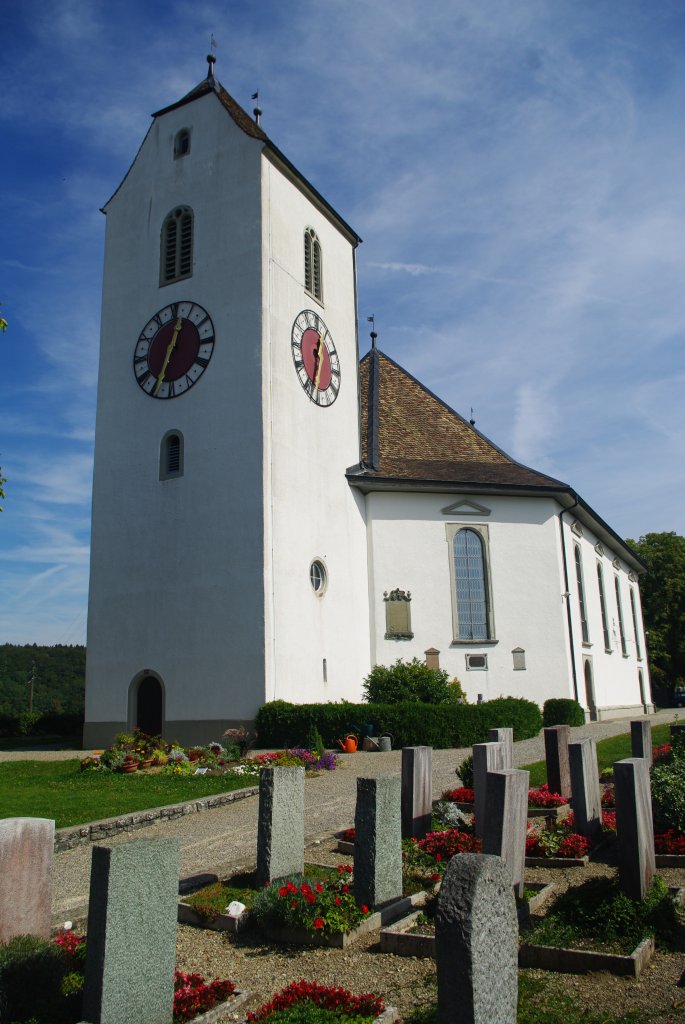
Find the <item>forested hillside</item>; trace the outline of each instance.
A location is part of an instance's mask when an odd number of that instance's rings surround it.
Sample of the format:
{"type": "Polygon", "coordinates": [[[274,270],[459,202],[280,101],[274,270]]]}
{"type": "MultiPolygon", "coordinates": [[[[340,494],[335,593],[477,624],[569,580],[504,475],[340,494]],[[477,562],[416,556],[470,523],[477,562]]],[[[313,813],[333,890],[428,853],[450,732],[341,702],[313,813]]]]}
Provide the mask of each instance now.
{"type": "Polygon", "coordinates": [[[84,707],[85,661],[86,648],[82,646],[44,646],[30,645],[20,646],[5,644],[0,646],[0,715],[16,715],[27,710],[29,706],[29,681],[34,671],[33,700],[33,711],[43,714],[71,714],[82,715],[84,707]]]}

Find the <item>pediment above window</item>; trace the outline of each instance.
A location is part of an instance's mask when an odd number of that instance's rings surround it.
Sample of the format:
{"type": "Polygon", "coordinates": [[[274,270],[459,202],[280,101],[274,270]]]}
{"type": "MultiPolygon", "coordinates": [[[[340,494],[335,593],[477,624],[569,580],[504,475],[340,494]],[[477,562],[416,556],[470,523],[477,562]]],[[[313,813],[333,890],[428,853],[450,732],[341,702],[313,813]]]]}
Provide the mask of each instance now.
{"type": "Polygon", "coordinates": [[[481,504],[470,499],[464,499],[441,509],[442,514],[447,515],[457,515],[489,516],[492,510],[481,504]]]}

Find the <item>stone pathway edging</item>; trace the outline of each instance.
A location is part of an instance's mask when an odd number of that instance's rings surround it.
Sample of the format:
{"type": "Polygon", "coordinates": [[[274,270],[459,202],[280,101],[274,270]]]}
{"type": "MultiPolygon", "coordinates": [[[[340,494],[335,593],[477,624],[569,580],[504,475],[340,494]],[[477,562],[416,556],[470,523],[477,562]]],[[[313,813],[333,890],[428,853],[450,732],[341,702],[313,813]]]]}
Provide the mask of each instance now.
{"type": "Polygon", "coordinates": [[[160,820],[169,820],[186,815],[197,813],[230,804],[242,799],[259,795],[259,786],[254,786],[229,792],[217,794],[180,803],[132,813],[128,815],[104,819],[81,826],[60,828],[55,833],[55,854],[83,844],[99,842],[121,833],[134,831],[151,825],[160,820]]]}

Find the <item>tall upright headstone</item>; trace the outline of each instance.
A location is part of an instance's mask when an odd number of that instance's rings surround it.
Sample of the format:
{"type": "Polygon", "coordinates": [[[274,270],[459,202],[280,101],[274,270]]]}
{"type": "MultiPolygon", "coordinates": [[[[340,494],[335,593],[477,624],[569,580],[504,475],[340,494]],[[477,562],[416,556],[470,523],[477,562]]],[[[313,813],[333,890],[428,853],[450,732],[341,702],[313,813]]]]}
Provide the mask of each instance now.
{"type": "Polygon", "coordinates": [[[488,730],[488,742],[496,742],[501,743],[505,746],[504,769],[514,768],[513,757],[513,728],[508,727],[502,728],[492,728],[488,730]]]}
{"type": "Polygon", "coordinates": [[[589,738],[568,744],[571,776],[573,812],[576,832],[589,838],[595,837],[601,829],[601,797],[596,746],[595,741],[589,738]]]}
{"type": "Polygon", "coordinates": [[[653,760],[652,748],[651,723],[647,720],[640,719],[631,721],[630,725],[631,731],[631,756],[634,758],[643,758],[647,760],[648,765],[651,765],[653,760]]]}
{"type": "Polygon", "coordinates": [[[547,780],[549,790],[567,798],[571,796],[571,779],[568,747],[571,740],[570,726],[565,724],[544,728],[544,734],[547,780]]]}
{"type": "Polygon", "coordinates": [[[397,777],[358,778],[355,817],[354,895],[358,901],[371,907],[380,906],[400,897],[402,893],[401,806],[401,780],[397,777]]]}
{"type": "Polygon", "coordinates": [[[529,771],[510,768],[488,773],[486,795],[485,824],[483,840],[483,853],[499,856],[503,862],[516,895],[522,898],[524,889],[525,851],[527,830],[527,815],[529,780],[529,771]]]}
{"type": "Polygon", "coordinates": [[[614,763],[614,783],[620,880],[622,889],[631,899],[644,900],[656,870],[649,767],[647,760],[641,757],[632,757],[614,763]]]}
{"type": "Polygon", "coordinates": [[[303,873],[304,867],[304,792],[305,774],[303,766],[285,766],[263,769],[260,773],[257,848],[257,881],[260,886],[291,874],[303,873]]]}
{"type": "Polygon", "coordinates": [[[179,867],[179,847],[177,838],[152,840],[138,840],[110,846],[96,846],[92,852],[83,1015],[92,1024],[171,1024],[173,1015],[174,970],[175,966],[179,867]]]}
{"type": "Polygon", "coordinates": [[[440,1024],[516,1024],[518,985],[518,926],[514,894],[506,868],[498,857],[467,853],[454,857],[449,863],[441,886],[436,913],[436,954],[438,985],[438,1017],[440,1024]]]}
{"type": "Polygon", "coordinates": [[[22,817],[0,819],[0,943],[4,943],[18,935],[30,934],[43,938],[50,937],[55,821],[49,819],[22,817]]]}
{"type": "Polygon", "coordinates": [[[482,838],[484,834],[487,781],[487,772],[505,769],[506,751],[504,744],[500,743],[489,742],[473,745],[472,749],[473,759],[473,778],[475,825],[476,834],[482,838]]]}
{"type": "Polygon", "coordinates": [[[418,746],[402,748],[401,808],[402,838],[423,838],[430,829],[432,812],[432,748],[428,746],[418,746]]]}

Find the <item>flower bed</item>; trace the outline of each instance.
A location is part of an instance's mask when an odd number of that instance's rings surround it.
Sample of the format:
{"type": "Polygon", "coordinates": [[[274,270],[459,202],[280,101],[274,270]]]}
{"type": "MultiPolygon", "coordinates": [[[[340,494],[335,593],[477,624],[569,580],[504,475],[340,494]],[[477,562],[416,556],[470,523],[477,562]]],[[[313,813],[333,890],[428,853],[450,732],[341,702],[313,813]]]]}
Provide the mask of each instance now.
{"type": "MultiPolygon", "coordinates": [[[[552,816],[559,819],[568,814],[570,808],[568,799],[556,793],[552,793],[546,783],[536,789],[530,789],[528,795],[528,816],[533,817],[543,816],[548,817],[552,816]]],[[[444,793],[442,799],[455,803],[461,810],[473,813],[475,797],[473,788],[462,786],[444,793]]]]}
{"type": "Polygon", "coordinates": [[[482,852],[482,840],[474,834],[473,829],[445,829],[447,830],[428,833],[424,839],[407,839],[402,842],[403,873],[405,892],[412,887],[421,888],[430,888],[440,881],[451,858],[462,852],[482,852]]]}
{"type": "MultiPolygon", "coordinates": [[[[590,840],[574,831],[574,817],[572,811],[564,819],[542,829],[534,829],[530,824],[526,842],[526,866],[564,867],[584,866],[588,863],[590,855],[597,848],[597,844],[593,847],[590,840]]],[[[608,835],[616,831],[616,813],[605,811],[602,816],[602,832],[608,835]]]]}
{"type": "MultiPolygon", "coordinates": [[[[276,1014],[280,1024],[285,1024],[292,1018],[302,1022],[306,1015],[302,1013],[289,1013],[296,1007],[304,1010],[308,1005],[322,1011],[328,1011],[332,1021],[347,1018],[378,1019],[388,1024],[395,1019],[396,1013],[393,1008],[386,1008],[380,998],[371,993],[356,996],[342,987],[325,986],[315,981],[311,983],[302,979],[298,982],[293,982],[257,1010],[247,1014],[247,1021],[256,1024],[270,1021],[276,1014]]],[[[319,1021],[326,1018],[319,1013],[311,1017],[319,1021]]]]}

